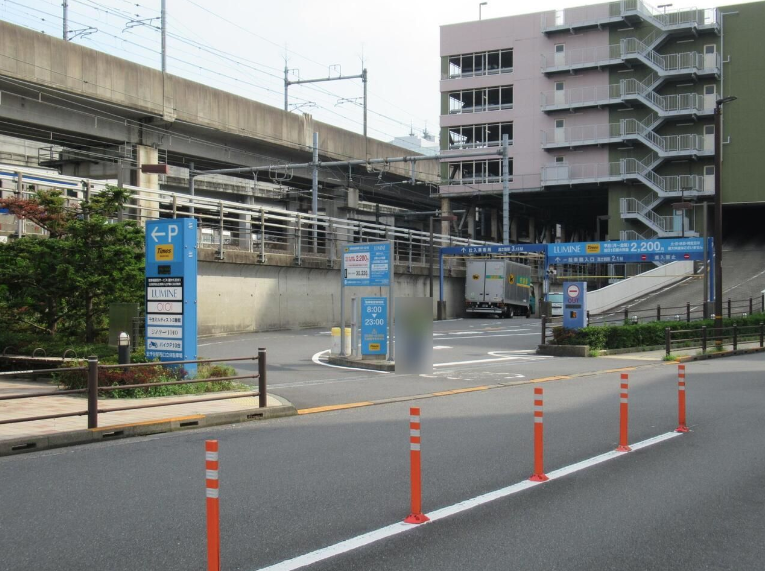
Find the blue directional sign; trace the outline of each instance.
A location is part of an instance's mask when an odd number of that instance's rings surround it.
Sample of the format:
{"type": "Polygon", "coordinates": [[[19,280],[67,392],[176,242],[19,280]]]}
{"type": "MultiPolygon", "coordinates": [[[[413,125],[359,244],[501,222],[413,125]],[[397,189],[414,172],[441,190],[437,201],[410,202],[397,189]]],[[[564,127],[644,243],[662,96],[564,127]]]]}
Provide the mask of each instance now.
{"type": "Polygon", "coordinates": [[[390,243],[385,241],[378,243],[352,244],[344,248],[342,267],[344,286],[390,286],[392,269],[390,243]]]}
{"type": "Polygon", "coordinates": [[[563,287],[563,326],[567,329],[579,329],[587,326],[587,282],[564,282],[563,287]]]}
{"type": "Polygon", "coordinates": [[[489,245],[469,246],[445,247],[440,249],[440,256],[477,255],[500,254],[517,253],[542,253],[546,252],[548,244],[508,244],[504,245],[489,245]]]}
{"type": "Polygon", "coordinates": [[[387,298],[383,297],[361,297],[361,351],[362,355],[387,355],[387,345],[388,323],[387,298]]]}
{"type": "Polygon", "coordinates": [[[627,241],[588,242],[547,244],[548,264],[599,263],[620,263],[651,262],[656,261],[665,262],[703,259],[703,238],[678,238],[676,239],[666,239],[627,241]]]}
{"type": "MultiPolygon", "coordinates": [[[[168,220],[151,220],[147,222],[145,243],[146,259],[146,306],[145,343],[146,357],[159,358],[163,361],[186,360],[197,360],[197,224],[194,218],[168,220]]],[[[196,373],[196,365],[184,365],[185,369],[191,374],[196,373]]]]}

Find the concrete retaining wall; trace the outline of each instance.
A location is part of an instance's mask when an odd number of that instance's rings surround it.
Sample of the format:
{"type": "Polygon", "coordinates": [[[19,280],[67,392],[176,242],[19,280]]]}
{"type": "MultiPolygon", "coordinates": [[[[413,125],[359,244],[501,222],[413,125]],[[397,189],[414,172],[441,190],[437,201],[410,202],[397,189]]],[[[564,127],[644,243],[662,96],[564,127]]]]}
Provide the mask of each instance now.
{"type": "MultiPolygon", "coordinates": [[[[337,326],[340,320],[340,270],[287,267],[235,263],[199,261],[198,327],[199,335],[209,335],[256,331],[337,326]]],[[[396,274],[394,293],[396,297],[426,297],[429,293],[429,277],[421,275],[396,274]]],[[[464,307],[464,277],[445,278],[445,298],[447,302],[447,318],[461,317],[464,307]]],[[[371,296],[384,294],[387,288],[346,288],[346,319],[350,322],[351,296],[371,296]]],[[[438,295],[438,280],[436,276],[434,285],[436,298],[438,295]]]]}
{"type": "Polygon", "coordinates": [[[605,287],[587,294],[587,306],[591,314],[599,313],[615,307],[641,296],[652,292],[674,283],[693,273],[693,262],[679,261],[666,264],[644,273],[605,287]]]}

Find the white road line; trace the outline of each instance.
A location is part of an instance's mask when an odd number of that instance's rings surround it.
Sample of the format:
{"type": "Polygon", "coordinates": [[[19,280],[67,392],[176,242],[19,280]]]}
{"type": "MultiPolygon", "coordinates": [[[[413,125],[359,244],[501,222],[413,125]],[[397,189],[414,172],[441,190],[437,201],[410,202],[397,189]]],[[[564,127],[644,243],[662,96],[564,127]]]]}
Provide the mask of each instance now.
{"type": "Polygon", "coordinates": [[[390,374],[386,371],[378,371],[369,369],[361,368],[348,367],[336,365],[329,364],[321,361],[320,359],[321,355],[325,354],[330,352],[332,350],[324,350],[313,355],[312,360],[315,364],[333,368],[335,368],[352,371],[360,371],[383,374],[390,374]]]}
{"type": "MultiPolygon", "coordinates": [[[[432,366],[437,367],[443,367],[457,365],[465,365],[495,362],[517,360],[522,360],[525,362],[550,359],[554,357],[548,356],[524,355],[518,355],[498,356],[491,358],[454,362],[442,363],[437,363],[432,366]]],[[[488,353],[492,355],[495,353],[488,353]]]]}
{"type": "MultiPolygon", "coordinates": [[[[504,488],[490,492],[426,514],[430,518],[430,522],[418,525],[399,522],[338,543],[262,569],[259,571],[292,571],[343,554],[404,532],[411,531],[439,520],[496,500],[501,499],[525,490],[545,483],[526,480],[504,488]]],[[[629,453],[611,451],[578,463],[548,473],[549,482],[629,453]]],[[[669,432],[631,445],[633,451],[650,446],[681,435],[683,433],[669,432]]]]}
{"type": "Polygon", "coordinates": [[[450,341],[461,339],[482,339],[503,337],[518,336],[538,336],[541,334],[538,332],[533,333],[516,333],[493,335],[472,335],[465,337],[448,337],[448,341],[452,342],[450,341]]]}
{"type": "Polygon", "coordinates": [[[433,350],[440,350],[451,349],[454,347],[448,346],[435,346],[434,345],[433,350]]]}
{"type": "Polygon", "coordinates": [[[514,360],[524,358],[523,356],[507,356],[505,357],[497,357],[493,358],[463,361],[443,363],[438,363],[433,365],[433,367],[442,367],[458,365],[463,365],[483,363],[514,360]]]}

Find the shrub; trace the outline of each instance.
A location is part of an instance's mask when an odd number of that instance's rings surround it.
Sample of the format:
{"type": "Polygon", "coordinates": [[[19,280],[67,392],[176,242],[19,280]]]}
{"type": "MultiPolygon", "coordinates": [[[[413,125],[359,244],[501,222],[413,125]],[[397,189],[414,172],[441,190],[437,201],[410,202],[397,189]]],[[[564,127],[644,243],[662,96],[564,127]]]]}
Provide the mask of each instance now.
{"type": "MultiPolygon", "coordinates": [[[[178,367],[165,367],[158,363],[154,366],[119,369],[99,369],[98,387],[114,387],[169,382],[182,380],[186,374],[185,369],[178,367]]],[[[100,393],[101,398],[137,398],[195,394],[222,391],[239,390],[243,386],[231,381],[213,381],[208,383],[198,383],[106,391],[100,393]]],[[[66,389],[81,389],[87,387],[87,372],[66,371],[67,368],[87,366],[87,361],[69,363],[53,378],[66,389]]],[[[195,378],[222,378],[236,375],[235,368],[224,365],[201,365],[195,378]]]]}
{"type": "MultiPolygon", "coordinates": [[[[685,345],[691,346],[699,343],[693,339],[701,336],[701,326],[707,326],[711,346],[712,329],[714,325],[713,319],[688,323],[675,321],[667,322],[656,322],[644,324],[611,326],[591,326],[578,330],[568,330],[561,327],[553,329],[553,338],[556,344],[563,345],[588,345],[593,350],[627,348],[651,346],[665,346],[665,329],[669,327],[673,331],[683,331],[672,335],[672,341],[673,347],[683,347],[683,341],[688,340],[685,345]]],[[[727,336],[731,334],[730,328],[735,324],[741,327],[758,325],[765,320],[765,314],[756,314],[751,316],[723,319],[724,334],[727,336]]]]}

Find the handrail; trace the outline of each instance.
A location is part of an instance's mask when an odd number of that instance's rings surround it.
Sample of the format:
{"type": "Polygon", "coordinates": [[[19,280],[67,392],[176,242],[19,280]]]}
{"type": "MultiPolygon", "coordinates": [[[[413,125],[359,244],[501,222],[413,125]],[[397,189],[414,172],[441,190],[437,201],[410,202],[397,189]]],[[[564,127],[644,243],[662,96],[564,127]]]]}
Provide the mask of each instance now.
{"type": "MultiPolygon", "coordinates": [[[[259,396],[259,408],[267,407],[267,386],[266,349],[260,348],[256,356],[142,363],[111,365],[99,365],[97,356],[88,358],[88,366],[46,370],[55,373],[87,372],[87,388],[50,391],[39,393],[22,393],[0,396],[0,401],[75,394],[88,394],[87,410],[75,412],[0,420],[0,425],[68,417],[88,415],[88,429],[98,428],[98,413],[113,412],[175,405],[179,402],[165,402],[124,407],[102,409],[98,408],[98,393],[104,392],[141,389],[153,387],[218,382],[248,379],[258,379],[258,391],[214,396],[201,399],[195,399],[191,402],[198,402],[220,400],[250,396],[259,396]],[[100,370],[129,369],[139,367],[159,367],[186,364],[201,364],[215,362],[246,361],[258,361],[258,372],[254,374],[163,382],[106,386],[99,386],[99,374],[100,370]]],[[[29,371],[5,373],[17,375],[31,372],[29,371]]]]}
{"type": "MultiPolygon", "coordinates": [[[[318,214],[296,212],[274,207],[244,204],[225,200],[218,200],[161,190],[147,189],[126,184],[125,188],[134,192],[131,202],[124,206],[124,217],[143,223],[146,219],[184,217],[192,207],[199,224],[199,248],[217,248],[222,252],[226,250],[246,251],[258,254],[258,262],[264,263],[268,254],[292,255],[299,265],[301,258],[310,257],[325,259],[329,265],[335,265],[340,257],[340,246],[344,243],[391,239],[394,243],[397,262],[411,266],[429,264],[431,236],[429,232],[357,220],[351,220],[318,214]]],[[[92,193],[102,192],[107,187],[107,182],[61,176],[36,169],[0,165],[0,178],[15,180],[15,172],[21,172],[25,182],[39,187],[70,190],[74,180],[80,188],[77,197],[67,197],[71,205],[83,200],[85,186],[89,185],[92,193]]],[[[493,243],[434,232],[432,239],[434,247],[485,245],[493,243]]],[[[374,207],[367,211],[371,215],[397,214],[400,209],[381,207],[378,213],[374,207]]],[[[24,190],[24,196],[32,196],[31,192],[24,190]]]]}
{"type": "Polygon", "coordinates": [[[541,19],[541,28],[543,32],[572,29],[577,27],[590,26],[600,26],[609,22],[623,22],[630,16],[634,14],[652,24],[663,31],[668,31],[685,28],[693,28],[705,27],[716,29],[718,25],[717,9],[680,8],[668,9],[664,8],[660,10],[641,0],[618,0],[613,2],[578,7],[555,11],[549,19],[550,13],[543,13],[541,19]]]}

